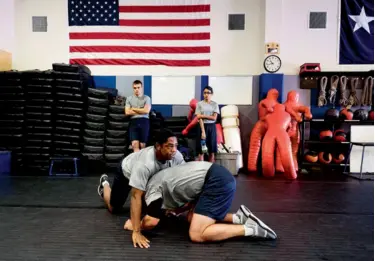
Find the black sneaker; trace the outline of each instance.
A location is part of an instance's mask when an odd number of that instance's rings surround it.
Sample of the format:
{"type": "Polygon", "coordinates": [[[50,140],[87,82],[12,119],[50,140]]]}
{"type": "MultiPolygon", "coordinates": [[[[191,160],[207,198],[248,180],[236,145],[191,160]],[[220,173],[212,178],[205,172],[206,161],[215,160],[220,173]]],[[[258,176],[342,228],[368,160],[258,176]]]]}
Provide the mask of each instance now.
{"type": "Polygon", "coordinates": [[[98,188],[97,190],[100,197],[103,198],[103,185],[102,185],[104,181],[110,182],[109,181],[108,175],[104,174],[102,175],[101,175],[99,183],[98,188]]]}

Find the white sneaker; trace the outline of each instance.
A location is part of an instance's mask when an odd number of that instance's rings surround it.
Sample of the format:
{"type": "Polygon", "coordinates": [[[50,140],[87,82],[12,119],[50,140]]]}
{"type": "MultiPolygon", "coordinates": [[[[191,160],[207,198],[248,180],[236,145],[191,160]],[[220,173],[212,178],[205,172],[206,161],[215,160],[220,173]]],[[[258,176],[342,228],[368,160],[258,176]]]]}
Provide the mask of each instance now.
{"type": "Polygon", "coordinates": [[[103,185],[102,185],[104,181],[108,181],[109,180],[108,175],[104,174],[102,175],[101,176],[99,182],[99,183],[97,190],[98,194],[102,199],[103,197],[103,185]]]}
{"type": "Polygon", "coordinates": [[[240,222],[239,224],[245,224],[248,218],[248,214],[247,212],[243,212],[245,211],[241,208],[239,208],[237,212],[233,215],[235,215],[239,218],[240,222]]]}
{"type": "Polygon", "coordinates": [[[253,214],[246,206],[242,205],[240,207],[241,212],[243,212],[248,218],[246,221],[245,226],[253,227],[253,225],[256,232],[257,232],[256,236],[258,236],[266,238],[276,239],[277,238],[277,234],[268,226],[253,214]]]}

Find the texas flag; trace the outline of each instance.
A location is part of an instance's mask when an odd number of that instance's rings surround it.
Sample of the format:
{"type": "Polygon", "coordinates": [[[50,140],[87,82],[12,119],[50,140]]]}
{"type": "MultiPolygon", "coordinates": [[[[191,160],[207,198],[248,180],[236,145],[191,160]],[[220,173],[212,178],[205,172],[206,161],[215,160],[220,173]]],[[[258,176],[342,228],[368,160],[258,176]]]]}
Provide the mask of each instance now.
{"type": "Polygon", "coordinates": [[[374,64],[374,0],[341,0],[341,15],[340,38],[340,51],[339,64],[374,64]]]}

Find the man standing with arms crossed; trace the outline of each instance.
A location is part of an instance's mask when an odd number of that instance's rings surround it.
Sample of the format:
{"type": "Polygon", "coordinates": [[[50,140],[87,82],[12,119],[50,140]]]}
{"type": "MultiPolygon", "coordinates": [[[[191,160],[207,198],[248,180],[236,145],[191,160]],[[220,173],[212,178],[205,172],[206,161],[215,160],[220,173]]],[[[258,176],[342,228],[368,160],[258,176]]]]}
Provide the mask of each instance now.
{"type": "Polygon", "coordinates": [[[151,109],[151,101],[150,97],[144,94],[144,88],[142,82],[138,80],[133,82],[133,90],[134,94],[126,98],[125,113],[126,115],[131,117],[129,128],[129,138],[134,152],[137,152],[141,149],[145,148],[148,139],[150,126],[149,119],[149,113],[151,109]]]}

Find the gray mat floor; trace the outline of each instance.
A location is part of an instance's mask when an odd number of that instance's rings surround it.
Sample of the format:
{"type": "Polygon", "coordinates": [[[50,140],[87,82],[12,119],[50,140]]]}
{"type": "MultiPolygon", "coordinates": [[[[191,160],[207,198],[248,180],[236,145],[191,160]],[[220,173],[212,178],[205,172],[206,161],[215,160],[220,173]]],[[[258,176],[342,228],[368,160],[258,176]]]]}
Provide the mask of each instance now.
{"type": "Polygon", "coordinates": [[[96,192],[97,178],[88,177],[71,179],[40,177],[28,177],[0,178],[0,260],[185,260],[373,260],[374,243],[373,234],[374,230],[373,203],[373,182],[351,180],[335,182],[307,181],[286,182],[282,180],[258,180],[241,175],[237,180],[238,187],[232,208],[233,212],[242,204],[248,205],[254,213],[277,232],[279,239],[275,241],[262,241],[240,238],[218,243],[204,244],[194,244],[189,241],[186,223],[176,220],[167,220],[157,229],[147,234],[152,243],[150,249],[134,249],[131,242],[131,234],[123,229],[124,222],[129,216],[128,211],[119,216],[110,215],[104,208],[96,192]]]}

